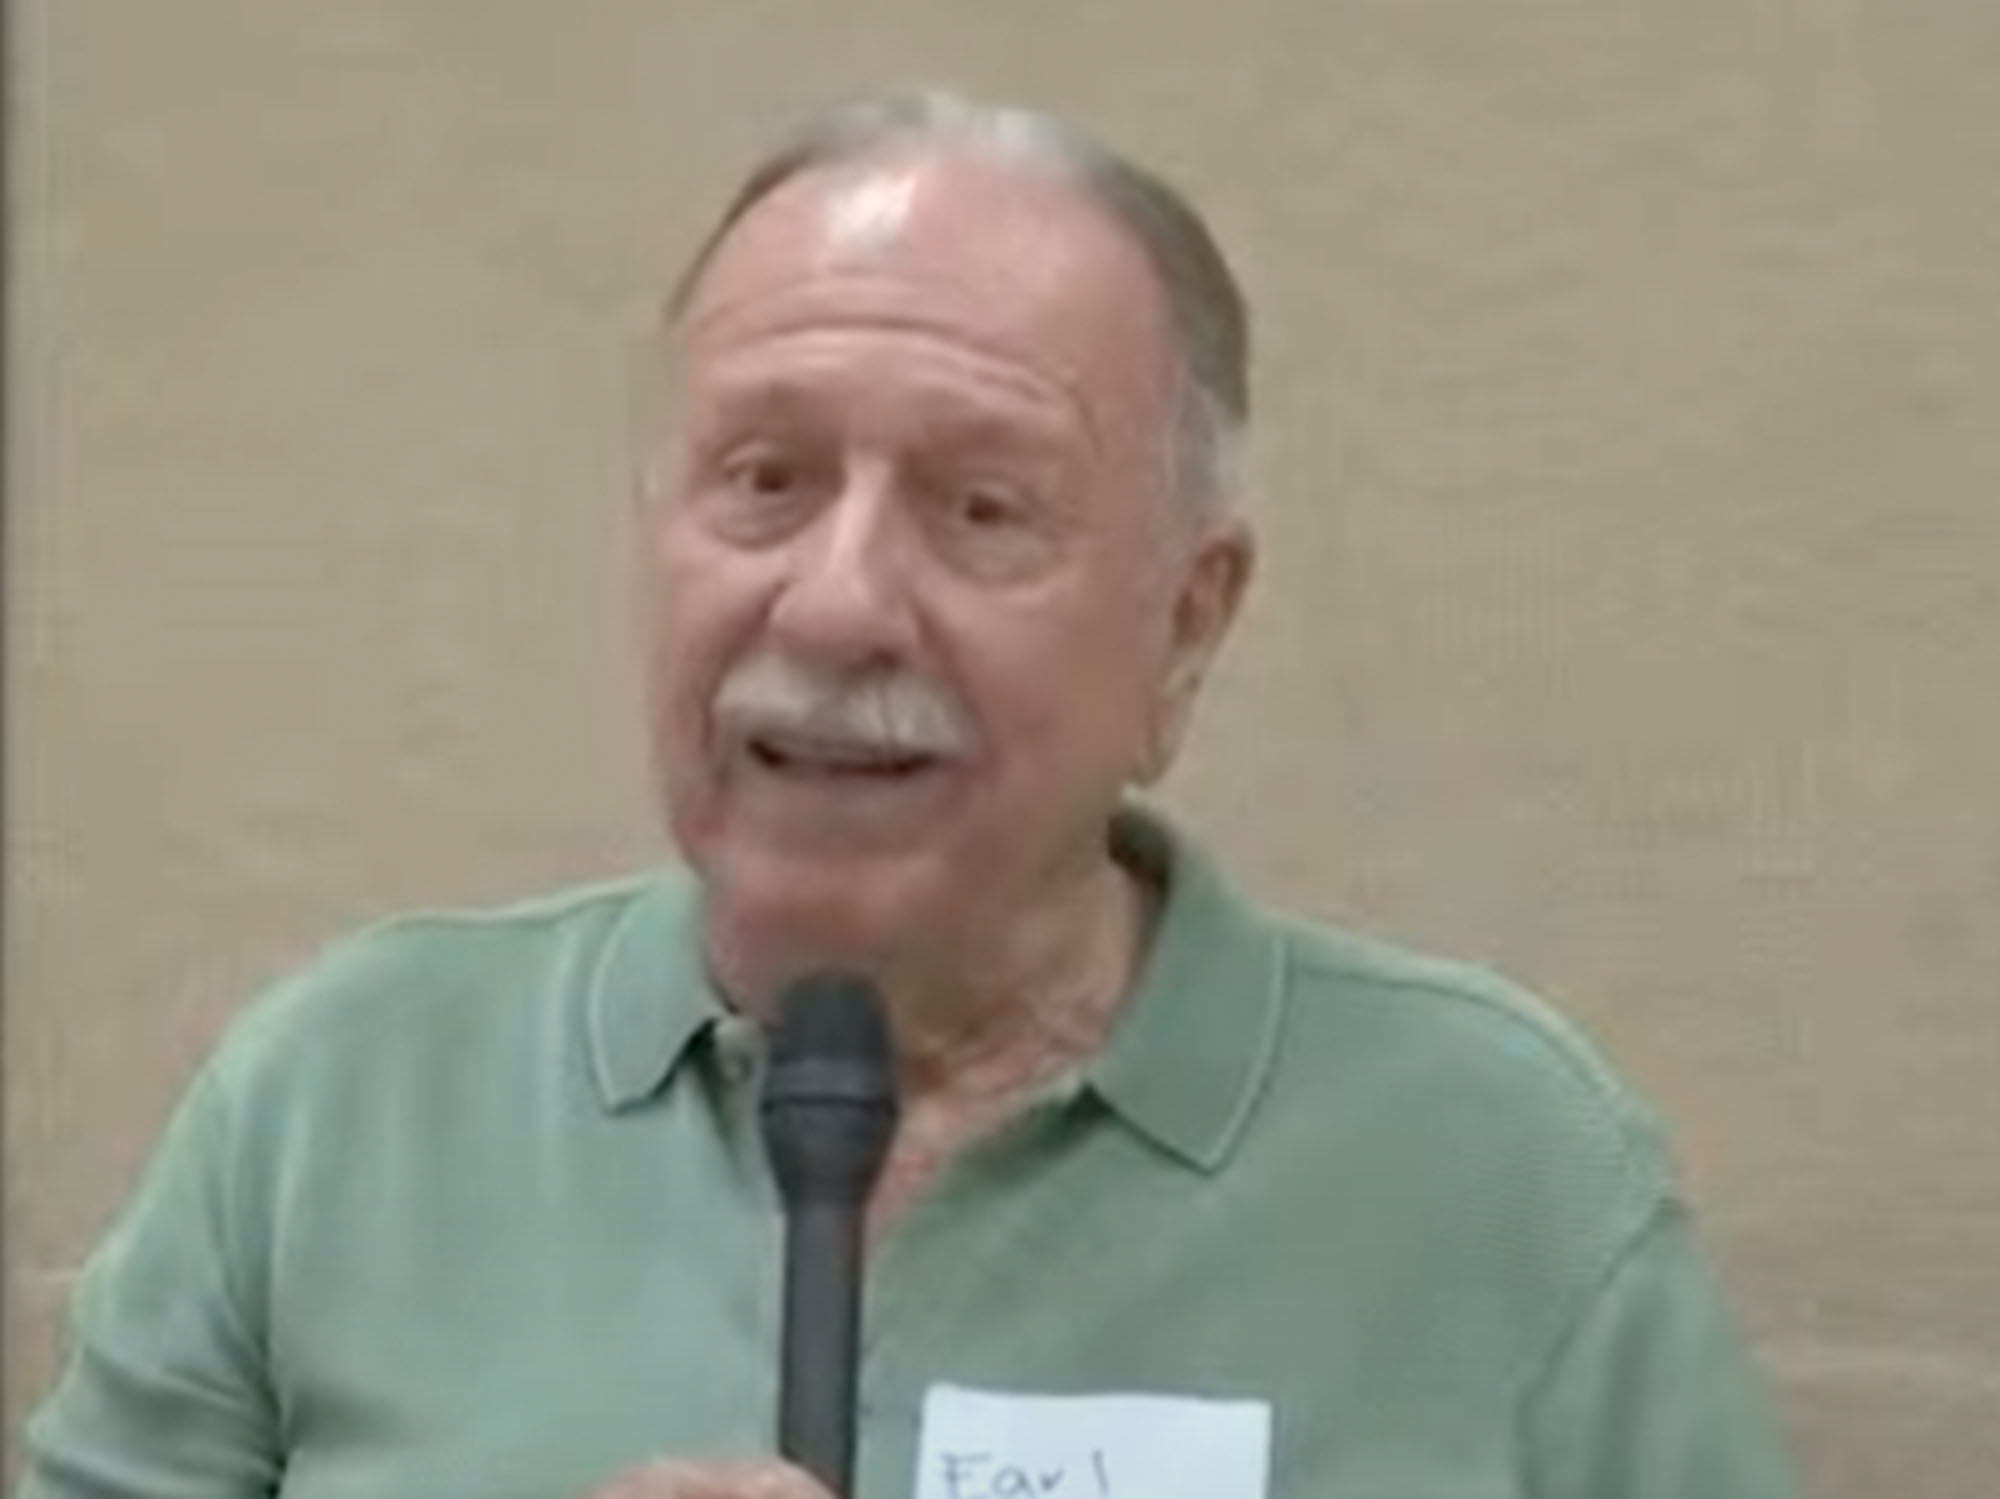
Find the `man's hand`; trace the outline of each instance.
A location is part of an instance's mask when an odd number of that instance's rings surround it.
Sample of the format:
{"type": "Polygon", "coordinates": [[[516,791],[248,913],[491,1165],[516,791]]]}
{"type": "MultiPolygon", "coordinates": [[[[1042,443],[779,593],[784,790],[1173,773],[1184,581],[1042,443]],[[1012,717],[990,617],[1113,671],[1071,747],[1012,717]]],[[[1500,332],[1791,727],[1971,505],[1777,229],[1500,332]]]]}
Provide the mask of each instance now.
{"type": "Polygon", "coordinates": [[[800,1468],[778,1461],[699,1463],[661,1459],[621,1475],[590,1494],[586,1499],[833,1499],[826,1489],[800,1468]]]}

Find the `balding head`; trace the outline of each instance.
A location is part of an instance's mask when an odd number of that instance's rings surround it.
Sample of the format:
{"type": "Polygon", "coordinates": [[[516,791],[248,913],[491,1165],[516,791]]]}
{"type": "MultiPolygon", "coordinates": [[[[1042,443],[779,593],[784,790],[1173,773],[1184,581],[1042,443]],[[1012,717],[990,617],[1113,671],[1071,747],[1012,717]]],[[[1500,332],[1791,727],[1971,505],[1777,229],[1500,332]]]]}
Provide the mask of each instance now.
{"type": "Polygon", "coordinates": [[[1197,506],[1223,505],[1237,494],[1241,481],[1241,455],[1249,419],[1249,316],[1237,282],[1201,217],[1174,188],[1148,169],[1063,121],[1030,110],[977,104],[939,92],[897,93],[848,103],[808,122],[751,169],[668,299],[669,321],[678,321],[724,240],[752,209],[798,175],[896,157],[975,157],[1040,173],[1073,186],[1133,241],[1164,299],[1173,336],[1169,355],[1176,400],[1165,444],[1174,489],[1197,506]]]}
{"type": "Polygon", "coordinates": [[[992,396],[996,422],[1017,406],[1024,420],[1074,429],[1077,462],[1088,466],[1087,488],[1115,503],[1156,500],[1173,489],[1176,476],[1168,441],[1183,396],[1170,309],[1141,249],[1095,202],[1068,180],[1017,162],[925,145],[800,171],[767,193],[732,225],[685,301],[677,334],[683,368],[698,367],[707,392],[766,379],[769,365],[786,364],[778,379],[802,385],[818,362],[865,346],[841,335],[867,332],[885,351],[897,339],[917,370],[917,355],[943,355],[938,372],[965,370],[968,395],[992,396]]]}

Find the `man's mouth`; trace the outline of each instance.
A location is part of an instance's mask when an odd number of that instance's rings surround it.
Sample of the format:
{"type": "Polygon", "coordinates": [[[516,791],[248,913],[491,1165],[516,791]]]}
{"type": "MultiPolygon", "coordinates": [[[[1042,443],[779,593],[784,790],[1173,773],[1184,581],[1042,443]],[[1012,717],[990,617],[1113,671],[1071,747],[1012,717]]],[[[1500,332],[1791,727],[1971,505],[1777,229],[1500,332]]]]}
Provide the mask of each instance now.
{"type": "Polygon", "coordinates": [[[783,775],[801,778],[887,782],[908,778],[943,763],[940,756],[893,745],[783,733],[761,733],[750,738],[746,745],[751,758],[764,769],[783,775]]]}

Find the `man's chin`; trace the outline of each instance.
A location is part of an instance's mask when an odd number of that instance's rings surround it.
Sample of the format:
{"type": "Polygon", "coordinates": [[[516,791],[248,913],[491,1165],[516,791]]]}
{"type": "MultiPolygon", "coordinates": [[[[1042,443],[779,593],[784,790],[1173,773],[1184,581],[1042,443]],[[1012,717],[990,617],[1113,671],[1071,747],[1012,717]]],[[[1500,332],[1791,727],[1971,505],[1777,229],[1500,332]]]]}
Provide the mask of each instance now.
{"type": "Polygon", "coordinates": [[[701,869],[709,940],[722,966],[762,989],[811,967],[842,966],[874,972],[894,965],[914,947],[936,939],[948,900],[940,886],[947,866],[938,857],[867,855],[832,858],[762,852],[707,861],[701,869]]]}

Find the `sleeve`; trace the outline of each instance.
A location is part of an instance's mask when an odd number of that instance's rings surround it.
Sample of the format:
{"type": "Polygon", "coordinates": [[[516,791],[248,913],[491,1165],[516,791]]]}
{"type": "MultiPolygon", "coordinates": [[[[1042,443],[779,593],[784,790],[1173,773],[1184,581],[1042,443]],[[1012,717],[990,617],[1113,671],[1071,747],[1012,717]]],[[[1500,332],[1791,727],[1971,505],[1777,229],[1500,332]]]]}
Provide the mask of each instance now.
{"type": "Polygon", "coordinates": [[[1669,1200],[1654,1211],[1571,1327],[1528,1397],[1525,1410],[1528,1493],[1536,1499],[1792,1499],[1795,1489],[1772,1412],[1742,1349],[1722,1293],[1694,1238],[1684,1207],[1669,1200]]]}
{"type": "Polygon", "coordinates": [[[26,1429],[21,1499],[266,1499],[277,1492],[282,1470],[276,1407],[263,1359],[262,1321],[246,1291],[231,1210],[232,1183],[223,1096],[211,1065],[180,1105],[123,1216],[84,1268],[71,1304],[68,1363],[53,1392],[26,1429]]]}

